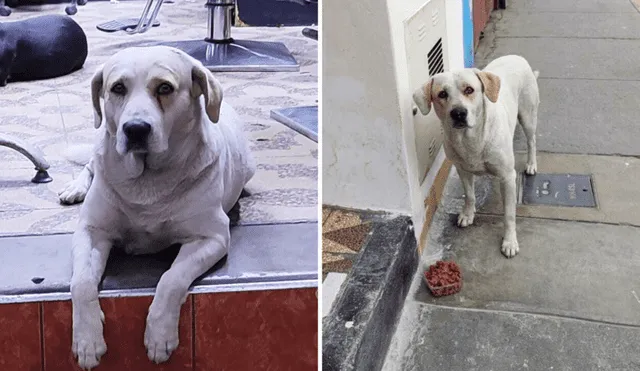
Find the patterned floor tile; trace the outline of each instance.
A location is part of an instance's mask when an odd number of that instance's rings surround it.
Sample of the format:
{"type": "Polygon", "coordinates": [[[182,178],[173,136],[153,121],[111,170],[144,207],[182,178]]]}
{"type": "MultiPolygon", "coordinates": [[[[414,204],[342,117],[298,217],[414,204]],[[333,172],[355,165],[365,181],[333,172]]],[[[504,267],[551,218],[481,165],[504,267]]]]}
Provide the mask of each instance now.
{"type": "Polygon", "coordinates": [[[323,211],[322,244],[323,248],[322,254],[323,274],[330,272],[337,272],[346,273],[350,270],[353,263],[371,231],[371,221],[363,221],[357,212],[342,210],[324,206],[323,211]]]}
{"type": "Polygon", "coordinates": [[[329,216],[330,216],[333,210],[325,206],[323,206],[322,211],[322,222],[323,226],[324,224],[329,216]]]}
{"type": "Polygon", "coordinates": [[[356,254],[338,254],[326,252],[322,252],[323,265],[322,270],[323,276],[330,272],[347,273],[351,270],[356,254]]]}

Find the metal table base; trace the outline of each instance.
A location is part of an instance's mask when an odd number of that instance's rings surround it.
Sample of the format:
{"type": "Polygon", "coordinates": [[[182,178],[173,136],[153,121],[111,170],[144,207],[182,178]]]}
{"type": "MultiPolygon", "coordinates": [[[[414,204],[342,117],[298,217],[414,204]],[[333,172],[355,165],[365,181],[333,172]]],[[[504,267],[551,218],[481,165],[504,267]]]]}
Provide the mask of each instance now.
{"type": "Polygon", "coordinates": [[[228,72],[232,71],[243,72],[264,72],[299,71],[299,65],[284,44],[279,42],[268,42],[249,40],[235,40],[230,43],[214,43],[203,40],[191,40],[185,41],[152,43],[147,45],[163,45],[178,48],[203,63],[205,67],[214,72],[228,72]]]}
{"type": "MultiPolygon", "coordinates": [[[[202,40],[195,40],[172,42],[160,42],[145,44],[146,46],[157,45],[171,46],[182,50],[201,62],[210,70],[216,72],[260,72],[299,71],[299,65],[284,44],[279,42],[268,42],[248,40],[234,40],[231,36],[231,30],[235,17],[235,0],[207,0],[205,7],[208,9],[208,16],[207,37],[202,40]]],[[[154,0],[147,0],[144,10],[135,27],[125,28],[124,31],[130,34],[144,33],[154,25],[163,0],[156,0],[156,6],[152,8],[154,0]]],[[[101,26],[97,27],[105,32],[111,30],[101,26]]]]}
{"type": "Polygon", "coordinates": [[[317,143],[318,141],[318,105],[313,106],[303,106],[277,109],[271,110],[270,117],[296,131],[317,143]]]}

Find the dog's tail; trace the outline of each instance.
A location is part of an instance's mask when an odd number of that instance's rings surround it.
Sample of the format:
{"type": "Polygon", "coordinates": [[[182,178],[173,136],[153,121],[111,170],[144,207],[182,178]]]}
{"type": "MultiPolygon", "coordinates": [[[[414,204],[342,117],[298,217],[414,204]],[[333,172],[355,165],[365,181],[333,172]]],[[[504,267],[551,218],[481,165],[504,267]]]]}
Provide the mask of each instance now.
{"type": "Polygon", "coordinates": [[[533,73],[536,79],[538,79],[539,75],[539,71],[538,70],[534,70],[533,73]]]}
{"type": "Polygon", "coordinates": [[[77,145],[73,145],[67,148],[64,153],[64,158],[73,163],[84,166],[88,164],[93,154],[94,146],[93,144],[79,144],[77,145]]]}

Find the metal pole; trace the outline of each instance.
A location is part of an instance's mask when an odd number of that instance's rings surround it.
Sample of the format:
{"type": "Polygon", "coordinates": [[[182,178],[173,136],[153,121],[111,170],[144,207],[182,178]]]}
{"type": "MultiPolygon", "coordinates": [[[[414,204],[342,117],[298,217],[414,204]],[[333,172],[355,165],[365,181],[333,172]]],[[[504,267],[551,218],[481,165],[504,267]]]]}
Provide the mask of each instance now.
{"type": "Polygon", "coordinates": [[[232,18],[234,13],[235,4],[234,0],[208,0],[206,6],[208,9],[208,19],[207,36],[206,41],[216,43],[228,43],[232,42],[231,33],[232,18]]]}

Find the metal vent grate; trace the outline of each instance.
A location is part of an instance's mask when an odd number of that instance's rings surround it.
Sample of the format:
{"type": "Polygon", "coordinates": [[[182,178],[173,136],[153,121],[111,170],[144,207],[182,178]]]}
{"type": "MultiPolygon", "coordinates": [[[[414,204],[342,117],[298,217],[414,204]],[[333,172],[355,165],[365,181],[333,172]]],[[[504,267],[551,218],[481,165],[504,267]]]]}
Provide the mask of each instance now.
{"type": "Polygon", "coordinates": [[[575,207],[597,207],[591,176],[579,174],[547,174],[539,173],[533,176],[526,176],[523,178],[522,191],[522,203],[526,205],[545,205],[575,207]]]}
{"type": "Polygon", "coordinates": [[[439,38],[435,45],[429,52],[427,56],[428,58],[428,63],[429,75],[432,76],[436,74],[444,72],[443,50],[442,45],[442,38],[439,38]]]}

